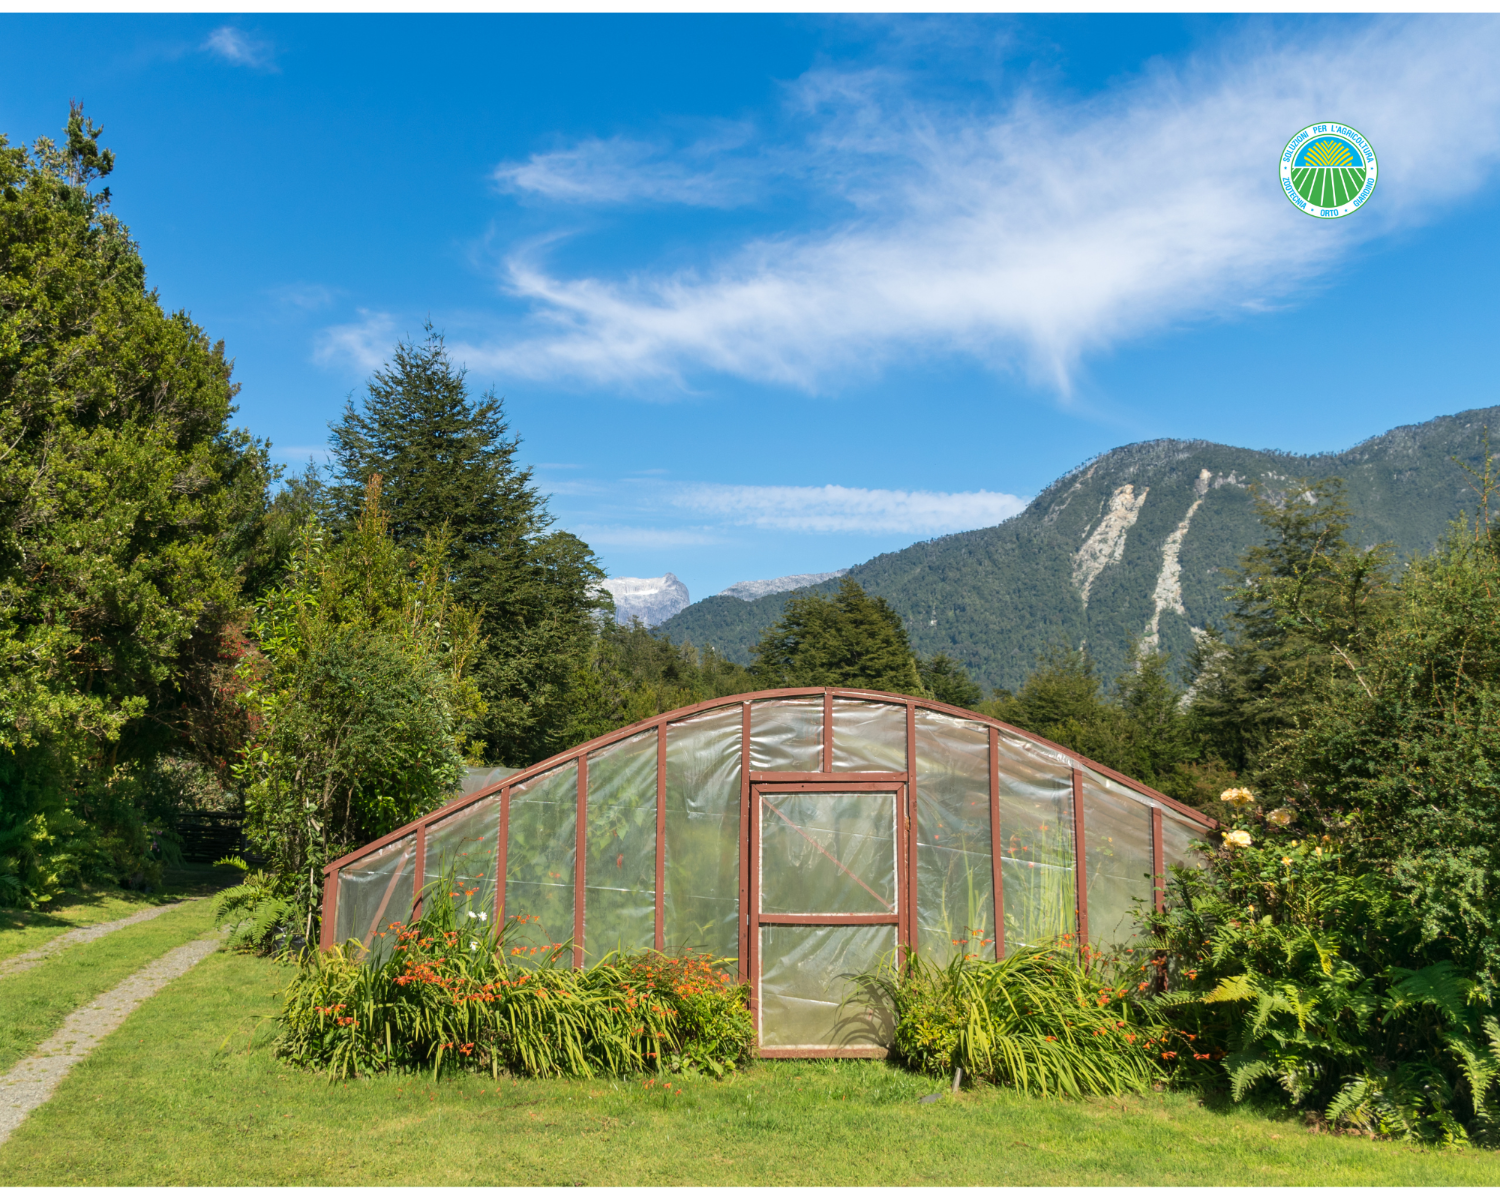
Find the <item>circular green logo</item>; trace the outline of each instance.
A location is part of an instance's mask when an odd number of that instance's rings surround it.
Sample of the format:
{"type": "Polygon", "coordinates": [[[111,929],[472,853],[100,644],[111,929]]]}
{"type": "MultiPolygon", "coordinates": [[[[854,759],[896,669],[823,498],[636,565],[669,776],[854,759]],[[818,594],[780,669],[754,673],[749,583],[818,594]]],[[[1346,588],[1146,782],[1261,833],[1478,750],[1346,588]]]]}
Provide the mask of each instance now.
{"type": "Polygon", "coordinates": [[[1377,182],[1377,161],[1374,151],[1365,138],[1352,127],[1335,123],[1319,123],[1300,130],[1288,143],[1281,158],[1280,172],[1282,187],[1289,200],[1308,215],[1319,218],[1338,218],[1352,213],[1369,199],[1377,182]]]}

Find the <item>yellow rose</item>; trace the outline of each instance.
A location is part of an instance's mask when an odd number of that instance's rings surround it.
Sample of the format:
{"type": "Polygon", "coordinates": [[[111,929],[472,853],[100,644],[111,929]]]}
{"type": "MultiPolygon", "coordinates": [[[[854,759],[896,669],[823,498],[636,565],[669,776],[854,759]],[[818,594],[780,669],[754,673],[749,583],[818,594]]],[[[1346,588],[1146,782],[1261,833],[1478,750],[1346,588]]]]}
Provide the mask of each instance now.
{"type": "Polygon", "coordinates": [[[1235,830],[1222,834],[1226,844],[1242,847],[1248,847],[1252,845],[1251,835],[1245,830],[1235,830]]]}
{"type": "Polygon", "coordinates": [[[1254,802],[1254,796],[1248,789],[1238,787],[1228,789],[1222,792],[1220,799],[1236,808],[1248,806],[1254,802]]]}

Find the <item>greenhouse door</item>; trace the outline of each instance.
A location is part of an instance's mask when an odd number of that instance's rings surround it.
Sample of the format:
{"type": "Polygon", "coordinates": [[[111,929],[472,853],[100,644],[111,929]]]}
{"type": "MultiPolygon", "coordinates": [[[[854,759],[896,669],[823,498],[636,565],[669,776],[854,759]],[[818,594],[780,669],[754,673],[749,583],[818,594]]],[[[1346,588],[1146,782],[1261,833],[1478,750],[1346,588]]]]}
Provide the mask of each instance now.
{"type": "Polygon", "coordinates": [[[905,785],[832,783],[753,785],[750,976],[754,984],[761,1053],[771,1058],[823,1055],[879,1056],[889,1044],[894,1021],[883,998],[854,978],[894,959],[900,935],[905,785]]]}

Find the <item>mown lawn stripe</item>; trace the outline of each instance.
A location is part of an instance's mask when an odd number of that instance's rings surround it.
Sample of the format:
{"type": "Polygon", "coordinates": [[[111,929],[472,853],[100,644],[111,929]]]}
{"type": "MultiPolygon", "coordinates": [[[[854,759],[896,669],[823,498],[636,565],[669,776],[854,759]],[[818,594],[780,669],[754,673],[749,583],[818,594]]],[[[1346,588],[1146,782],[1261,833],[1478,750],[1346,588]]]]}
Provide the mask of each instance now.
{"type": "Polygon", "coordinates": [[[1440,1150],[1316,1134],[1291,1117],[1175,1094],[1079,1103],[1034,1100],[986,1088],[923,1106],[919,1098],[944,1087],[879,1061],[765,1063],[727,1082],[677,1081],[669,1093],[640,1081],[543,1081],[478,1078],[382,1077],[339,1085],[280,1063],[271,1053],[277,988],[288,978],[286,969],[260,960],[215,953],[140,1007],[0,1149],[0,1174],[9,1184],[457,1186],[480,1184],[704,1185],[1115,1184],[1152,1185],[1468,1185],[1494,1182],[1500,1157],[1486,1150],[1440,1150]]]}
{"type": "Polygon", "coordinates": [[[124,928],[91,942],[67,948],[27,971],[0,979],[0,1072],[8,1069],[59,1028],[68,1015],[84,1003],[105,992],[171,948],[213,931],[212,901],[197,899],[147,922],[124,928]]]}

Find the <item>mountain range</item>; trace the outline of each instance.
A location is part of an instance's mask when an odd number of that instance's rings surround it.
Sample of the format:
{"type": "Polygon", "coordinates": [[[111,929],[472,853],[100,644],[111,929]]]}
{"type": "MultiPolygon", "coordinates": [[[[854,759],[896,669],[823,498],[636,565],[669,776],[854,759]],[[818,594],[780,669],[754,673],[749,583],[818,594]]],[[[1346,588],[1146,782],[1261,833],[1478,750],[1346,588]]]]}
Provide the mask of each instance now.
{"type": "MultiPolygon", "coordinates": [[[[1021,513],[997,526],[939,537],[861,563],[846,573],[870,592],[884,597],[906,621],[914,649],[923,656],[946,651],[986,687],[1017,688],[1048,646],[1086,647],[1107,679],[1125,669],[1132,640],[1144,640],[1170,653],[1175,664],[1185,665],[1197,636],[1211,624],[1222,627],[1229,605],[1224,589],[1245,550],[1264,538],[1253,507],[1252,484],[1274,497],[1306,481],[1341,476],[1354,516],[1348,537],[1363,546],[1389,541],[1402,558],[1430,550],[1460,511],[1474,512],[1479,501],[1468,469],[1483,472],[1485,429],[1500,424],[1500,407],[1477,409],[1391,430],[1342,452],[1306,455],[1246,449],[1204,441],[1156,440],[1116,448],[1070,471],[1047,487],[1021,513]]],[[[744,598],[734,589],[687,606],[656,627],[675,641],[713,646],[732,660],[748,663],[760,630],[778,620],[790,596],[836,590],[835,577],[789,590],[744,598]]]]}

